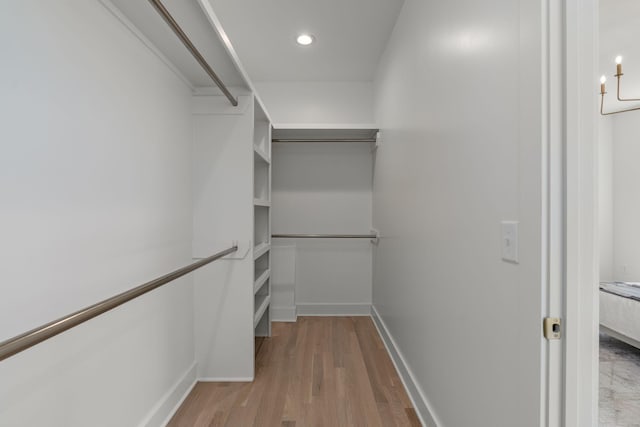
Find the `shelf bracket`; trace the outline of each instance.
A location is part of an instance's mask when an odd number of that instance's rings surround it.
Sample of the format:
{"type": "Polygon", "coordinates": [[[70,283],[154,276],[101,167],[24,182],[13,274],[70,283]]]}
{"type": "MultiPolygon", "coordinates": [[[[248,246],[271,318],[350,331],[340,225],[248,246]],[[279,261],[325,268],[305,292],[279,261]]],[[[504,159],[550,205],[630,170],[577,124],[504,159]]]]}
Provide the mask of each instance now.
{"type": "Polygon", "coordinates": [[[381,144],[383,139],[381,131],[377,131],[375,137],[375,141],[372,145],[371,152],[375,152],[379,147],[381,144]]]}
{"type": "Polygon", "coordinates": [[[246,258],[251,251],[252,247],[252,241],[245,242],[241,242],[236,241],[232,242],[237,245],[238,249],[235,254],[231,254],[223,259],[236,260],[241,260],[246,258]]]}
{"type": "MultiPolygon", "coordinates": [[[[232,245],[233,247],[237,246],[238,249],[234,252],[219,259],[221,260],[241,260],[247,257],[252,247],[250,241],[246,242],[240,242],[236,240],[232,240],[232,245]]],[[[202,252],[198,251],[198,255],[192,255],[192,259],[196,260],[205,259],[199,254],[202,252]]],[[[216,248],[219,246],[216,244],[211,244],[206,247],[211,247],[216,248]]]]}
{"type": "Polygon", "coordinates": [[[371,244],[372,244],[376,246],[379,244],[380,234],[380,232],[376,229],[371,228],[371,234],[375,234],[376,237],[375,238],[370,240],[371,244]]]}

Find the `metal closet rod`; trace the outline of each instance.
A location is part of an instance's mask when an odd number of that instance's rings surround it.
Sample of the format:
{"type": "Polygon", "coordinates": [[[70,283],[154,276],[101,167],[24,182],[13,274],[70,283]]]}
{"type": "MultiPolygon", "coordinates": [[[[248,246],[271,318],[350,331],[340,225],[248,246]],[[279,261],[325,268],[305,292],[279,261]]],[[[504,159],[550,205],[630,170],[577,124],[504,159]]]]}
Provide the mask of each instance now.
{"type": "Polygon", "coordinates": [[[358,142],[362,142],[375,143],[376,139],[369,138],[365,138],[357,139],[359,138],[337,139],[339,138],[333,139],[288,139],[276,138],[271,141],[275,143],[311,143],[320,142],[324,143],[337,142],[351,142],[355,143],[358,142]]]}
{"type": "Polygon", "coordinates": [[[209,257],[188,265],[151,281],[63,317],[0,343],[0,361],[8,358],[31,347],[119,306],[168,283],[229,254],[237,251],[238,247],[234,246],[209,257]]]}
{"type": "Polygon", "coordinates": [[[335,238],[356,239],[361,238],[374,239],[379,237],[374,234],[366,234],[368,235],[360,234],[272,234],[272,238],[331,238],[331,239],[335,238]]]}
{"type": "Polygon", "coordinates": [[[238,106],[238,101],[233,96],[225,85],[191,41],[160,0],[149,0],[149,1],[166,22],[188,50],[227,98],[233,106],[238,106]]]}

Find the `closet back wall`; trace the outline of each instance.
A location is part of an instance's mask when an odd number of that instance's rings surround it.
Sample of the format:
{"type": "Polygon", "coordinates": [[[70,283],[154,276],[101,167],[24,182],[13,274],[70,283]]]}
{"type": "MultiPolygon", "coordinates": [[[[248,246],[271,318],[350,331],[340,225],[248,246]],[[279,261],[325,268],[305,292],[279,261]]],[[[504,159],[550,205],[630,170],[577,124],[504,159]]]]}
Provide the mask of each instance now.
{"type": "MultiPolygon", "coordinates": [[[[274,234],[316,233],[366,234],[370,233],[372,213],[372,156],[370,143],[273,143],[273,211],[272,228],[274,234]]],[[[353,240],[349,239],[316,240],[302,239],[273,239],[274,250],[281,246],[296,245],[295,256],[279,256],[274,262],[281,262],[274,269],[295,269],[295,299],[299,315],[310,314],[367,314],[371,303],[372,269],[372,245],[368,239],[353,240]]],[[[274,291],[277,299],[281,284],[274,282],[274,291]]]]}

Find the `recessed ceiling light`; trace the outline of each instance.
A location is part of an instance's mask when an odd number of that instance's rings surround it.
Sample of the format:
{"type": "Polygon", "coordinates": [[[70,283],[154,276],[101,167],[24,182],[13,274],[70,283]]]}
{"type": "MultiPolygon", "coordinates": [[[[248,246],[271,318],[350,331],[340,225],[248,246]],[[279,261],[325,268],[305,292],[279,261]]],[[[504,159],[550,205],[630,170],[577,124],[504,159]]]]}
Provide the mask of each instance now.
{"type": "Polygon", "coordinates": [[[315,41],[315,37],[313,35],[307,34],[300,34],[297,38],[296,40],[299,45],[306,46],[310,45],[315,41]]]}

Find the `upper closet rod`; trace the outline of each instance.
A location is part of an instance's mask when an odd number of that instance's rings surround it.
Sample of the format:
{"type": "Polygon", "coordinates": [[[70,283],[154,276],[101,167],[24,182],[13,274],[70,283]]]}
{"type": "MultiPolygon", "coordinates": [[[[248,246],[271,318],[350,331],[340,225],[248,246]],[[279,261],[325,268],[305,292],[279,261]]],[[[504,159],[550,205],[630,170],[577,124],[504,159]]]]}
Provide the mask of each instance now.
{"type": "Polygon", "coordinates": [[[272,238],[318,238],[337,239],[341,238],[350,239],[360,239],[358,238],[374,239],[379,238],[377,234],[340,234],[272,234],[272,238]]]}
{"type": "Polygon", "coordinates": [[[160,0],[148,0],[150,2],[182,42],[196,60],[202,67],[232,104],[234,106],[238,106],[238,101],[233,96],[218,76],[206,61],[181,28],[160,0]]]}
{"type": "Polygon", "coordinates": [[[294,139],[288,139],[274,138],[271,142],[278,143],[299,143],[330,142],[366,142],[375,143],[377,139],[367,138],[339,138],[331,139],[327,138],[319,139],[302,139],[298,138],[294,139]]]}

